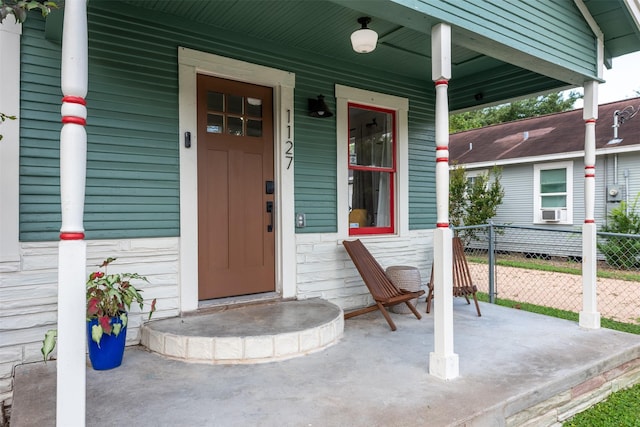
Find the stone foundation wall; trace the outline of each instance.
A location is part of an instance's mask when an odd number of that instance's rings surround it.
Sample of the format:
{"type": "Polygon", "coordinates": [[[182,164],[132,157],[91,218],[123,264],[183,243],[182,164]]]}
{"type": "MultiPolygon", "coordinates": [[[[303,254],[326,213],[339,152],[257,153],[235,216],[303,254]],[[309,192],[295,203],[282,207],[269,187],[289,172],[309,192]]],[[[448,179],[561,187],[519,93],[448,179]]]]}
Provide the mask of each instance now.
{"type": "MultiPolygon", "coordinates": [[[[42,361],[41,346],[45,331],[56,328],[57,319],[58,259],[58,242],[20,243],[20,261],[0,263],[0,399],[5,406],[11,405],[13,390],[13,372],[16,365],[42,361]]],[[[179,238],[155,238],[151,239],[87,241],[87,275],[108,257],[119,258],[110,268],[109,272],[135,272],[148,277],[150,283],[141,284],[146,302],[158,298],[157,309],[154,318],[170,317],[179,314],[178,272],[179,238]]],[[[139,307],[132,305],[127,340],[128,345],[139,343],[140,337],[139,329],[146,316],[140,313],[139,307]]]]}
{"type": "MultiPolygon", "coordinates": [[[[373,301],[364,283],[342,244],[343,239],[336,234],[297,234],[296,238],[297,250],[297,294],[299,299],[319,297],[332,302],[345,310],[370,305],[373,301]]],[[[420,271],[423,284],[428,284],[433,256],[433,230],[418,230],[410,232],[408,236],[398,237],[383,237],[351,236],[345,240],[360,239],[384,269],[393,265],[407,265],[417,267],[420,271]]]]}
{"type": "Polygon", "coordinates": [[[525,410],[506,419],[506,427],[535,427],[548,426],[559,427],[570,418],[599,402],[604,400],[612,393],[632,386],[640,382],[640,358],[638,358],[600,374],[575,386],[570,389],[525,410]]]}

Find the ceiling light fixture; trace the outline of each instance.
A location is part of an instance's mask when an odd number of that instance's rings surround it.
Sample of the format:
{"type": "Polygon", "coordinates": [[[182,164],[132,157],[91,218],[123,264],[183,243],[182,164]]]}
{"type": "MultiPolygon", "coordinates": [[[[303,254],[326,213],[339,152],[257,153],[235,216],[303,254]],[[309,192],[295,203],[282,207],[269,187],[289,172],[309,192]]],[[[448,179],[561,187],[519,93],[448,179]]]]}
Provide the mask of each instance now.
{"type": "Polygon", "coordinates": [[[358,53],[371,53],[376,47],[378,38],[378,34],[374,31],[368,28],[367,26],[371,21],[371,17],[360,17],[357,21],[361,24],[361,28],[355,31],[351,35],[352,49],[358,53]]]}

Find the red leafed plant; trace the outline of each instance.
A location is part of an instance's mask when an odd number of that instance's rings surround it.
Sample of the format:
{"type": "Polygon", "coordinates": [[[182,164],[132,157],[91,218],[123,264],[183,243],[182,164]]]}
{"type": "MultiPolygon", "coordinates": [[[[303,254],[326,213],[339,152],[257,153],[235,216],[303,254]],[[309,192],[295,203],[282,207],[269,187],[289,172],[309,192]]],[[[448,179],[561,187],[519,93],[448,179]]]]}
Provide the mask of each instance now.
{"type": "MultiPolygon", "coordinates": [[[[137,289],[130,281],[139,280],[148,282],[147,278],[136,273],[120,273],[110,274],[106,273],[108,265],[117,259],[109,257],[99,267],[104,270],[91,273],[86,284],[86,320],[98,319],[98,323],[92,326],[91,335],[93,341],[100,345],[100,341],[103,335],[119,335],[121,329],[127,325],[128,319],[127,314],[133,301],[143,310],[144,300],[141,294],[142,290],[137,289]],[[121,322],[113,322],[112,318],[119,318],[121,322]]],[[[41,351],[46,359],[55,346],[57,331],[51,330],[46,333],[41,351]]],[[[148,318],[150,319],[156,308],[156,299],[152,300],[148,318]]]]}
{"type": "MultiPolygon", "coordinates": [[[[148,282],[147,278],[136,273],[126,273],[106,274],[107,266],[117,259],[108,257],[100,266],[104,270],[91,273],[87,282],[86,296],[87,304],[87,320],[98,318],[98,324],[93,326],[91,333],[93,341],[99,344],[103,334],[119,334],[121,327],[125,327],[127,323],[127,314],[133,301],[137,302],[142,310],[144,300],[140,292],[130,281],[135,280],[140,280],[148,282]],[[118,323],[112,324],[111,319],[118,316],[122,322],[122,326],[118,323]]],[[[150,305],[149,320],[155,310],[155,298],[150,305]]]]}

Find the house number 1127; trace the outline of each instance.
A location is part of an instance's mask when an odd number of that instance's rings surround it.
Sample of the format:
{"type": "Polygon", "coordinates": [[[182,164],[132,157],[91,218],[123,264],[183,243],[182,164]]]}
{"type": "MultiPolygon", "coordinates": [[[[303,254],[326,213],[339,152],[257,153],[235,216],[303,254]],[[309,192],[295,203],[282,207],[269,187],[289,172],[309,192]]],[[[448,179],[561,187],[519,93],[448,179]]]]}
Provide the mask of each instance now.
{"type": "Polygon", "coordinates": [[[292,164],[294,158],[293,149],[293,142],[291,139],[291,110],[287,110],[287,134],[288,132],[287,140],[285,143],[286,148],[285,151],[285,157],[288,161],[286,169],[289,170],[292,164]]]}

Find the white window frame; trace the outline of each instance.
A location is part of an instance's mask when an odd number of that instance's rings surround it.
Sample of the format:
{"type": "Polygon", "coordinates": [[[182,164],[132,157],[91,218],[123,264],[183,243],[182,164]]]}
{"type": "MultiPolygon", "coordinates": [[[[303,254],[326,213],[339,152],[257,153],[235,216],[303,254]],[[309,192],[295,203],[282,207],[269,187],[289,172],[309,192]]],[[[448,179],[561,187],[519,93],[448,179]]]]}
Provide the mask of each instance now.
{"type": "Polygon", "coordinates": [[[348,102],[396,111],[396,129],[397,141],[395,149],[396,163],[396,176],[394,192],[395,196],[394,213],[395,221],[394,234],[357,235],[358,238],[380,238],[409,235],[408,222],[408,130],[408,115],[409,103],[408,99],[391,95],[335,84],[336,108],[337,148],[337,206],[338,234],[339,238],[349,238],[349,217],[348,182],[348,143],[349,139],[348,124],[348,102]]]}
{"type": "Polygon", "coordinates": [[[468,185],[472,185],[475,178],[481,175],[489,173],[489,169],[482,169],[470,170],[466,169],[465,171],[467,183],[468,185]]]}
{"type": "MultiPolygon", "coordinates": [[[[474,180],[479,176],[487,173],[490,171],[487,169],[481,169],[471,170],[465,169],[466,181],[466,186],[464,194],[464,197],[468,199],[469,195],[468,191],[471,185],[472,187],[474,180]]],[[[487,189],[491,182],[487,182],[485,189],[487,189]]]]}
{"type": "Polygon", "coordinates": [[[550,225],[554,224],[567,225],[573,224],[573,161],[566,161],[564,162],[558,162],[538,164],[534,164],[533,195],[534,199],[533,208],[533,223],[550,225]],[[559,221],[546,221],[542,220],[541,196],[540,187],[540,172],[544,170],[549,170],[551,169],[565,169],[566,177],[566,208],[561,209],[561,216],[559,221]]]}

